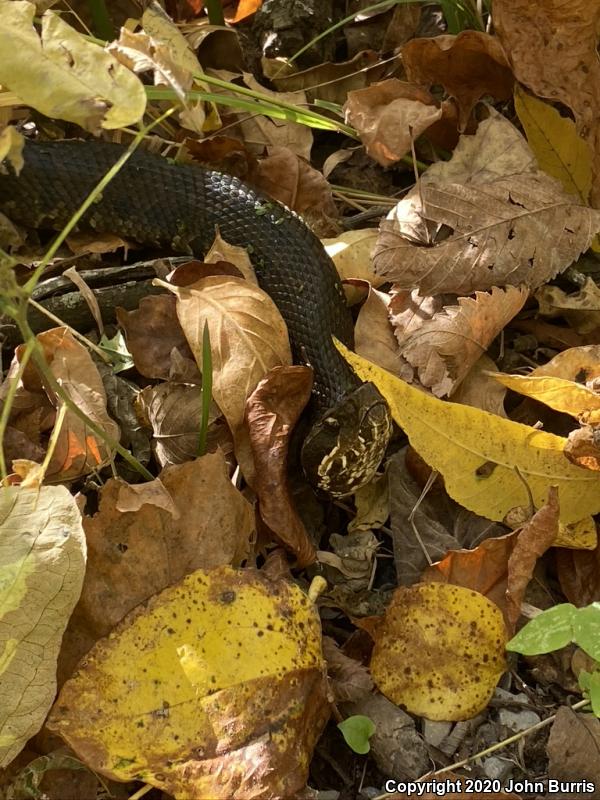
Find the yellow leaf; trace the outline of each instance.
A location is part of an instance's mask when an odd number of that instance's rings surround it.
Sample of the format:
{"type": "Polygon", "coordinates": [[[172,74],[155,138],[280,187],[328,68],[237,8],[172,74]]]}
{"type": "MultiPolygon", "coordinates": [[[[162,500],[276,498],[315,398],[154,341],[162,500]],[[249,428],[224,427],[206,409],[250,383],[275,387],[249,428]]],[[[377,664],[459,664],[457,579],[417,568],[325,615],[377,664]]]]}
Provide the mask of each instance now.
{"type": "Polygon", "coordinates": [[[554,107],[527,93],[517,85],[514,96],[515,109],[522,124],[529,144],[536,156],[540,168],[560,181],[566,191],[579,196],[583,204],[587,205],[592,183],[592,155],[589,145],[577,133],[575,124],[571,119],[562,116],[554,107]]]}
{"type": "Polygon", "coordinates": [[[54,699],[56,690],[56,665],[63,634],[72,611],[80,595],[85,569],[86,548],[80,513],[70,492],[63,486],[45,486],[38,490],[4,486],[0,491],[0,767],[6,767],[18,754],[29,739],[38,732],[54,699]]]}
{"type": "Polygon", "coordinates": [[[509,375],[504,373],[490,373],[490,375],[507,388],[540,402],[557,411],[568,414],[591,425],[600,424],[600,396],[586,387],[573,381],[558,377],[526,376],[509,375]]]}
{"type": "Polygon", "coordinates": [[[328,716],[320,624],[314,605],[297,586],[283,580],[271,581],[259,571],[222,567],[211,571],[198,570],[131,612],[108,637],[99,641],[85,658],[75,676],[64,684],[50,717],[49,727],[60,734],[91,768],[119,781],[142,780],[179,798],[290,797],[305,785],[312,750],[328,716]]]}
{"type": "Polygon", "coordinates": [[[572,549],[578,549],[595,550],[598,538],[595,522],[592,517],[587,517],[578,522],[567,525],[560,523],[557,537],[554,543],[554,547],[560,547],[572,549]]]}
{"type": "Polygon", "coordinates": [[[146,106],[146,94],[142,83],[131,71],[117,62],[114,57],[73,29],[57,14],[49,10],[42,17],[41,40],[33,26],[35,6],[25,0],[0,0],[0,83],[18,95],[21,100],[46,116],[73,122],[92,132],[123,127],[134,124],[141,120],[146,106]]]}
{"type": "Polygon", "coordinates": [[[459,586],[434,582],[396,590],[382,622],[376,630],[376,640],[370,667],[373,678],[380,691],[398,705],[402,704],[411,713],[431,719],[452,721],[469,719],[485,708],[505,667],[504,646],[507,638],[502,614],[498,607],[478,592],[459,586]]]}
{"type": "Polygon", "coordinates": [[[492,520],[503,520],[511,509],[529,506],[528,486],[537,507],[541,507],[547,498],[549,487],[555,485],[559,488],[560,520],[564,523],[576,522],[587,516],[600,512],[600,475],[570,464],[562,452],[567,440],[497,416],[475,408],[444,402],[408,385],[391,374],[363,359],[336,342],[337,347],[362,380],[373,382],[388,401],[394,419],[405,431],[413,447],[430,466],[442,473],[448,494],[465,507],[492,520]]]}

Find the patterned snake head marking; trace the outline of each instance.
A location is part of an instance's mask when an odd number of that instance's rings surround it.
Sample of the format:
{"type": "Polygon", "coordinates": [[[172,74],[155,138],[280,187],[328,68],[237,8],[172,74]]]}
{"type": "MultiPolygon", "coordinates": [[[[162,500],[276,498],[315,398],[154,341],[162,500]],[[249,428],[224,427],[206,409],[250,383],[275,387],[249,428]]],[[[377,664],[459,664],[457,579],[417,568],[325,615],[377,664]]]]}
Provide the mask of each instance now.
{"type": "Polygon", "coordinates": [[[392,433],[392,423],[389,408],[385,400],[372,383],[365,383],[342,398],[340,402],[326,412],[314,425],[304,442],[301,455],[303,468],[309,480],[321,490],[334,497],[341,497],[353,493],[372,479],[381,462],[392,433]]]}

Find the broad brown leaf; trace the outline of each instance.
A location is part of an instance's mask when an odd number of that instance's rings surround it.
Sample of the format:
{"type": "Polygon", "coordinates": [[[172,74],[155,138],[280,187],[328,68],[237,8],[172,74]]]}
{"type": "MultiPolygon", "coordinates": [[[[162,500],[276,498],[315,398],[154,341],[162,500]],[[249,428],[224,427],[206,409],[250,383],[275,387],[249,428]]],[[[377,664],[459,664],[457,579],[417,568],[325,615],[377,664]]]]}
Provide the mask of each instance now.
{"type": "Polygon", "coordinates": [[[290,435],[310,396],[312,385],[312,369],[304,366],[274,367],[258,385],[247,401],[246,412],[255,467],[253,487],[258,496],[260,513],[264,522],[297,558],[299,566],[304,566],[315,561],[315,549],[293,504],[287,481],[287,459],[290,435]]]}
{"type": "Polygon", "coordinates": [[[383,166],[390,166],[411,150],[411,141],[415,140],[443,115],[432,95],[417,86],[392,78],[363,89],[350,92],[344,107],[345,120],[357,129],[368,153],[383,166]]]}
{"type": "Polygon", "coordinates": [[[465,30],[456,36],[444,35],[431,38],[414,38],[402,48],[402,57],[408,79],[418,84],[431,86],[442,85],[448,94],[457,100],[459,111],[459,130],[464,131],[474,105],[485,95],[490,95],[497,100],[508,100],[512,95],[514,79],[503,50],[496,38],[481,31],[465,30]]]}
{"type": "Polygon", "coordinates": [[[600,212],[581,205],[553,179],[535,168],[529,147],[516,129],[504,118],[495,115],[481,123],[475,136],[463,136],[450,161],[433,164],[422,177],[422,184],[401,201],[381,227],[374,255],[375,272],[404,288],[418,287],[421,294],[455,293],[464,294],[510,284],[537,288],[570,265],[590,244],[600,227],[600,212]]]}
{"type": "Polygon", "coordinates": [[[521,614],[521,603],[524,599],[525,591],[533,575],[534,569],[538,560],[555,541],[558,535],[559,515],[559,505],[557,487],[551,487],[548,496],[548,502],[537,511],[531,519],[522,529],[519,535],[517,543],[510,556],[508,564],[508,578],[506,599],[508,619],[513,630],[521,614]]]}
{"type": "Polygon", "coordinates": [[[598,27],[600,23],[600,0],[494,0],[493,17],[496,33],[507,55],[517,79],[541,96],[564,104],[574,112],[578,132],[589,144],[592,150],[594,179],[592,187],[591,202],[596,208],[600,201],[600,119],[597,111],[600,106],[600,65],[597,54],[598,27]]]}
{"type": "Polygon", "coordinates": [[[528,293],[526,289],[507,286],[505,290],[494,288],[488,293],[476,292],[474,297],[458,297],[458,304],[445,307],[428,321],[424,322],[417,331],[400,340],[400,353],[416,369],[422,385],[431,389],[432,393],[439,397],[451,395],[480,357],[505,326],[520,310],[527,299],[528,293]]]}

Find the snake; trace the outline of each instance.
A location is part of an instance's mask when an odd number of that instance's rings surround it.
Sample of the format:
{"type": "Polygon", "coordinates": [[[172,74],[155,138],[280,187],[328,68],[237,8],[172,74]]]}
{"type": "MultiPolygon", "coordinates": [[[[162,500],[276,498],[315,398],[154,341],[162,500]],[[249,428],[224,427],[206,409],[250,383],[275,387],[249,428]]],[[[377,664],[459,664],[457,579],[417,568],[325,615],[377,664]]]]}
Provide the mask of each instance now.
{"type": "MultiPolygon", "coordinates": [[[[361,382],[334,345],[333,336],[353,350],[353,322],[338,273],[319,239],[296,213],[233,176],[196,165],[178,163],[150,151],[136,149],[78,223],[78,229],[113,234],[137,243],[202,258],[213,242],[216,230],[229,243],[247,248],[260,287],[271,297],[287,325],[294,362],[313,367],[313,385],[310,406],[310,426],[301,447],[301,462],[307,478],[316,488],[335,498],[352,494],[373,478],[385,454],[393,427],[388,404],[373,384],[361,382]]],[[[40,229],[61,230],[126,149],[115,142],[73,140],[27,141],[23,151],[24,165],[17,175],[11,164],[0,165],[0,210],[15,223],[40,229]]]]}

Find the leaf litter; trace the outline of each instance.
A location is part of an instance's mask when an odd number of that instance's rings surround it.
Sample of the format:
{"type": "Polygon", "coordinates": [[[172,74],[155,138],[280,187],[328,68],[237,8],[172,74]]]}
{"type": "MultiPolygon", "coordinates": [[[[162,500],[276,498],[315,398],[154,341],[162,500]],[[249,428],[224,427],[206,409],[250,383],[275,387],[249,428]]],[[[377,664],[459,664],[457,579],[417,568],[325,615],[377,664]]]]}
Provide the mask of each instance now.
{"type": "Polygon", "coordinates": [[[34,333],[14,334],[30,289],[23,288],[45,252],[39,240],[0,218],[1,322],[8,355],[1,385],[2,489],[0,688],[0,797],[61,796],[67,771],[77,800],[105,790],[128,798],[144,783],[174,797],[292,797],[306,788],[378,796],[389,777],[395,781],[440,780],[490,779],[494,797],[533,798],[523,779],[550,790],[554,782],[600,781],[593,750],[599,721],[585,706],[596,666],[577,645],[594,640],[581,621],[576,638],[542,628],[542,640],[566,649],[507,662],[506,640],[544,609],[579,608],[593,631],[593,604],[600,602],[598,385],[599,79],[596,49],[598,3],[548,4],[499,0],[471,15],[443,4],[447,16],[402,3],[364,11],[327,33],[298,7],[282,18],[268,1],[224,2],[226,28],[213,24],[211,4],[190,0],[164,10],[151,3],[134,24],[110,1],[107,10],[118,35],[105,46],[73,17],[4,0],[0,30],[0,158],[20,170],[23,136],[130,138],[131,126],[160,114],[168,97],[178,112],[147,138],[165,156],[232,172],[301,215],[324,241],[354,307],[356,354],[343,352],[359,376],[377,384],[393,411],[397,429],[388,459],[372,483],[335,504],[309,490],[298,466],[298,448],[310,422],[310,368],[292,364],[286,328],[271,299],[257,286],[249,253],[217,237],[210,253],[170,270],[155,260],[144,291],[115,277],[136,243],[75,233],[45,267],[41,286],[75,266],[87,273],[68,294],[48,282],[54,323],[29,313],[34,333]],[[114,333],[117,322],[131,355],[120,363],[89,328],[114,333]],[[516,724],[521,743],[507,741],[506,709],[541,725],[516,724]],[[482,734],[498,751],[477,756],[482,734]],[[212,344],[208,366],[202,342],[206,322],[212,344]],[[73,749],[57,749],[51,730],[73,749]]]}

